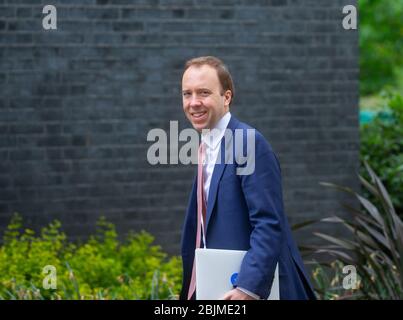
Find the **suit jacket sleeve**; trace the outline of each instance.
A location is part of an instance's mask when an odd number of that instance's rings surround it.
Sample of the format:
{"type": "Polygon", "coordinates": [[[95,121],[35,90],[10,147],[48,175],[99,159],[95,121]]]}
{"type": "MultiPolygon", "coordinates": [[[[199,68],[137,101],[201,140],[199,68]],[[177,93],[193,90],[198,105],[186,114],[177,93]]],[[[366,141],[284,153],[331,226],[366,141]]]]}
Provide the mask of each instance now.
{"type": "Polygon", "coordinates": [[[238,276],[236,285],[246,289],[256,294],[262,298],[268,298],[274,275],[276,265],[279,259],[281,245],[285,238],[282,231],[283,209],[281,178],[280,166],[276,157],[270,146],[264,138],[256,130],[255,155],[255,169],[253,173],[249,175],[240,176],[242,183],[242,189],[248,209],[249,219],[252,229],[250,237],[250,248],[245,256],[238,276]]]}

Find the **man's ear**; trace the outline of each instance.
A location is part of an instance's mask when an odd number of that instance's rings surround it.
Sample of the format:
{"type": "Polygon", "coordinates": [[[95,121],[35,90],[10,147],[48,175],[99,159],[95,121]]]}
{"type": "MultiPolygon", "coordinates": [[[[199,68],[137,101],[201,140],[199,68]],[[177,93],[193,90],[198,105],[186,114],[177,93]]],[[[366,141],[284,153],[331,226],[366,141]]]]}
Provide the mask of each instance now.
{"type": "Polygon", "coordinates": [[[229,107],[230,104],[232,100],[232,94],[231,90],[227,90],[226,92],[225,90],[224,97],[224,105],[229,107]]]}

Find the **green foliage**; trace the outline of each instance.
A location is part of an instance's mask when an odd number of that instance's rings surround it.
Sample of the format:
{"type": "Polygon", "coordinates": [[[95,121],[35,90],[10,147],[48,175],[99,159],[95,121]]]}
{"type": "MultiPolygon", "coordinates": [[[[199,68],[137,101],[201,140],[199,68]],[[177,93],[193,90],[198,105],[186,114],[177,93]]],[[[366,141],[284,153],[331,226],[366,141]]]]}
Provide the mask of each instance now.
{"type": "MultiPolygon", "coordinates": [[[[345,275],[343,272],[343,263],[339,260],[335,260],[329,264],[323,263],[315,262],[315,266],[312,272],[312,279],[314,288],[316,295],[319,300],[345,300],[358,299],[363,298],[361,294],[353,289],[343,289],[343,279],[345,275]]],[[[357,277],[357,286],[359,287],[361,282],[361,278],[357,277]]]]}
{"type": "Polygon", "coordinates": [[[329,244],[316,247],[316,253],[329,254],[335,256],[342,264],[355,266],[360,279],[357,294],[365,299],[403,299],[403,223],[397,214],[387,191],[379,178],[366,162],[365,164],[370,179],[368,182],[364,177],[359,176],[362,185],[377,201],[380,205],[376,206],[369,200],[348,188],[327,183],[322,183],[322,185],[333,187],[353,195],[359,202],[361,207],[357,208],[347,205],[343,205],[351,215],[353,219],[344,219],[337,217],[328,218],[321,220],[329,223],[341,223],[350,233],[350,237],[338,238],[322,233],[314,233],[329,244]]]}
{"type": "Polygon", "coordinates": [[[5,299],[175,299],[180,289],[181,279],[181,260],[177,257],[167,258],[166,254],[162,252],[160,247],[152,244],[154,240],[150,234],[143,232],[136,234],[131,233],[124,243],[119,243],[114,226],[103,219],[99,219],[97,233],[84,243],[79,245],[68,242],[64,233],[60,231],[61,226],[60,222],[56,221],[43,228],[40,235],[36,236],[32,230],[26,229],[22,231],[22,219],[15,214],[5,233],[3,244],[0,248],[0,298],[5,299]],[[43,282],[47,274],[42,273],[43,268],[48,265],[55,266],[57,273],[57,289],[44,289],[43,282]]]}
{"type": "Polygon", "coordinates": [[[387,85],[398,86],[399,77],[403,68],[403,25],[402,21],[403,11],[403,2],[394,0],[359,0],[359,36],[360,58],[360,87],[361,95],[365,95],[377,93],[387,85]]]}
{"type": "MultiPolygon", "coordinates": [[[[403,97],[398,94],[385,93],[386,102],[385,109],[390,116],[386,119],[381,112],[372,122],[362,126],[360,130],[361,136],[361,159],[370,163],[374,171],[377,172],[392,196],[392,200],[398,212],[403,212],[403,199],[401,195],[403,188],[403,97]]],[[[361,167],[361,175],[368,177],[365,168],[361,167]]],[[[364,195],[370,197],[368,192],[364,195]]]]}

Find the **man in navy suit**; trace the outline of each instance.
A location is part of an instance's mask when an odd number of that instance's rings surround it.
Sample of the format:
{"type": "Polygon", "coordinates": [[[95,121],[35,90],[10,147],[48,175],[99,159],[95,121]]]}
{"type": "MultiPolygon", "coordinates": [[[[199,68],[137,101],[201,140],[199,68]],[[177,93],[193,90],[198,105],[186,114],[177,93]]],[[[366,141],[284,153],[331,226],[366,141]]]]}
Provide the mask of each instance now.
{"type": "MultiPolygon", "coordinates": [[[[217,58],[209,56],[192,59],[186,63],[182,80],[183,110],[194,128],[202,133],[202,142],[205,146],[206,157],[210,160],[203,165],[203,193],[206,204],[204,227],[206,248],[241,250],[247,251],[233,289],[222,298],[229,300],[257,299],[267,299],[277,263],[279,268],[280,299],[314,299],[315,295],[312,288],[283,210],[282,190],[280,165],[273,150],[261,133],[246,124],[241,122],[229,113],[229,108],[234,96],[234,89],[231,76],[226,66],[217,58]],[[245,168],[245,164],[241,164],[236,161],[240,156],[227,140],[234,142],[235,132],[241,132],[241,136],[246,142],[238,153],[247,151],[245,146],[249,143],[247,137],[247,131],[253,130],[254,154],[247,159],[253,161],[252,170],[241,175],[239,170],[245,168]],[[229,152],[234,161],[226,161],[225,155],[229,152]],[[227,138],[226,131],[234,134],[227,138]],[[202,129],[212,129],[206,133],[202,129]]],[[[197,185],[195,180],[190,197],[182,234],[183,283],[180,299],[194,298],[194,289],[190,289],[196,244],[197,218],[197,185]]]]}

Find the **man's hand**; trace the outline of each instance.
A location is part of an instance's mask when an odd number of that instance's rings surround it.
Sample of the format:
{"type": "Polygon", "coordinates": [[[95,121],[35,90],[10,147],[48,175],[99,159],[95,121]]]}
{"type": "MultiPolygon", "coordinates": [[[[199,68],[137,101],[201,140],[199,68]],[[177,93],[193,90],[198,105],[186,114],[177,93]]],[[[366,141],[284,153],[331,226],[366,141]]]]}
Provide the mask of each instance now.
{"type": "Polygon", "coordinates": [[[255,299],[242,291],[236,288],[228,292],[223,296],[222,300],[255,300],[255,299]]]}

